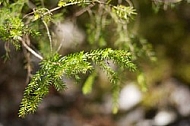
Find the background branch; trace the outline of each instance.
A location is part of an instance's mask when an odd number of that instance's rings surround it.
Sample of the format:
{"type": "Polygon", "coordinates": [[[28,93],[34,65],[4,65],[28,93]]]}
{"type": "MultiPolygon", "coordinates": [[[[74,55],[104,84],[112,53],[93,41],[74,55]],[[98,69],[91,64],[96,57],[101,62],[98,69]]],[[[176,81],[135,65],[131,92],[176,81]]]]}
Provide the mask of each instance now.
{"type": "Polygon", "coordinates": [[[43,60],[43,57],[37,53],[26,44],[24,40],[20,37],[20,38],[17,39],[21,41],[23,46],[32,54],[36,57],[41,60],[43,60]]]}

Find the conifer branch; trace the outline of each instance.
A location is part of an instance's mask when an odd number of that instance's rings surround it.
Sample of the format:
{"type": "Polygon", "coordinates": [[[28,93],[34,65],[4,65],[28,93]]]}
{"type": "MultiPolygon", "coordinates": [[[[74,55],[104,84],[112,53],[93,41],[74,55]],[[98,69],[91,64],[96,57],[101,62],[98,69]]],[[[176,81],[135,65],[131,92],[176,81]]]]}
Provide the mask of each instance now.
{"type": "MultiPolygon", "coordinates": [[[[11,6],[2,6],[0,10],[0,18],[1,16],[0,25],[0,37],[2,41],[7,41],[7,44],[12,43],[17,49],[21,45],[30,53],[37,57],[41,61],[40,65],[40,69],[32,77],[24,92],[19,111],[19,117],[24,117],[28,114],[35,112],[37,110],[38,106],[43,99],[48,93],[51,85],[58,91],[65,89],[66,87],[63,80],[62,81],[63,76],[69,77],[73,77],[73,76],[77,79],[82,74],[93,73],[94,69],[98,66],[106,73],[111,84],[112,88],[113,108],[113,112],[116,113],[118,109],[118,105],[117,102],[119,94],[120,86],[120,79],[116,70],[115,70],[105,62],[111,60],[115,64],[121,67],[132,71],[136,71],[136,66],[133,62],[134,56],[136,55],[130,47],[137,48],[130,42],[128,42],[129,39],[127,31],[127,24],[128,22],[136,12],[131,3],[130,0],[126,0],[129,6],[121,5],[120,3],[116,5],[110,5],[111,0],[106,1],[98,0],[59,0],[57,7],[50,10],[42,4],[44,6],[41,7],[31,4],[29,0],[28,4],[29,8],[33,9],[33,12],[26,14],[21,18],[19,17],[24,14],[23,8],[26,2],[27,1],[21,0],[16,2],[8,2],[5,4],[11,6]],[[89,38],[88,42],[91,44],[91,42],[95,44],[97,48],[104,47],[111,38],[107,38],[105,35],[110,28],[114,28],[114,35],[113,35],[115,42],[114,48],[120,48],[115,44],[117,40],[125,43],[125,47],[120,47],[124,50],[113,50],[109,48],[105,49],[101,49],[93,50],[89,52],[82,52],[66,55],[68,56],[62,56],[58,54],[53,52],[52,36],[51,35],[48,27],[47,22],[51,20],[52,13],[55,11],[68,6],[72,6],[72,5],[76,5],[83,8],[75,14],[76,17],[82,15],[85,11],[93,12],[90,14],[96,18],[96,22],[93,18],[90,23],[90,27],[87,29],[89,38]],[[23,36],[37,35],[41,30],[39,26],[42,26],[35,20],[41,19],[45,26],[50,45],[51,52],[49,57],[43,57],[31,48],[27,42],[23,38],[23,36]],[[106,26],[113,19],[113,26],[106,26]],[[99,6],[99,12],[95,6],[97,3],[99,6]],[[97,45],[97,40],[104,44],[97,45]],[[29,16],[32,15],[32,20],[29,16]],[[130,50],[126,52],[125,49],[130,50]],[[26,22],[25,18],[28,18],[26,22]],[[130,55],[132,51],[133,55],[130,55]],[[95,23],[95,26],[92,25],[95,23]],[[94,12],[97,11],[98,13],[94,12]]],[[[84,87],[84,93],[88,93],[91,91],[94,79],[96,75],[94,72],[88,80],[84,87]]],[[[143,75],[139,75],[138,81],[142,83],[144,89],[144,80],[143,75]]],[[[35,37],[36,41],[42,41],[35,37]]],[[[142,45],[145,45],[144,41],[142,41],[142,45]]],[[[148,49],[148,46],[144,47],[142,48],[148,49]]],[[[46,37],[42,37],[42,39],[47,39],[46,37]]],[[[148,51],[147,55],[151,55],[148,51]]],[[[61,43],[59,49],[61,47],[61,43]]],[[[138,48],[140,51],[142,50],[138,48]]]]}
{"type": "Polygon", "coordinates": [[[113,50],[109,48],[108,49],[100,50],[102,49],[96,50],[92,50],[94,51],[84,53],[83,51],[78,53],[71,54],[67,56],[62,57],[62,56],[58,54],[54,54],[51,56],[43,60],[40,64],[41,64],[41,68],[33,77],[31,81],[26,88],[24,92],[24,96],[21,102],[19,113],[20,118],[21,117],[25,117],[27,114],[35,112],[39,104],[42,100],[48,93],[49,86],[52,85],[59,91],[60,90],[65,89],[65,84],[63,83],[62,76],[65,76],[64,75],[69,77],[76,76],[82,73],[86,75],[87,71],[92,71],[94,68],[93,64],[99,65],[107,74],[109,79],[113,86],[114,111],[115,113],[117,110],[117,101],[120,87],[118,84],[119,81],[117,73],[110,67],[104,63],[106,59],[107,60],[113,60],[116,64],[120,65],[125,68],[127,68],[130,70],[135,70],[136,68],[135,64],[132,63],[131,59],[131,55],[129,52],[122,50],[113,50]]]}

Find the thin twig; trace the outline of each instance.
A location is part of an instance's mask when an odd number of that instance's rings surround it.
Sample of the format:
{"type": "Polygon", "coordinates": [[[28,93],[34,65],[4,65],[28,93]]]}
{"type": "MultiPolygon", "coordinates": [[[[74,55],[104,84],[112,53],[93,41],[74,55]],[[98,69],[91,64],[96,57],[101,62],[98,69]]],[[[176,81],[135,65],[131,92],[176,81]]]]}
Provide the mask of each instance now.
{"type": "MultiPolygon", "coordinates": [[[[44,16],[53,12],[62,8],[63,7],[69,6],[77,4],[80,4],[82,2],[75,2],[71,3],[68,3],[63,6],[59,6],[52,9],[47,12],[46,12],[41,16],[44,16]]],[[[23,18],[25,18],[32,14],[34,14],[34,11],[30,13],[25,15],[23,18]]],[[[93,2],[85,2],[85,4],[89,4],[93,2]]],[[[98,3],[100,3],[99,1],[98,3]]],[[[34,8],[33,7],[33,9],[34,9],[34,8]]]]}
{"type": "Polygon", "coordinates": [[[43,8],[45,5],[44,4],[44,0],[41,0],[41,4],[43,8]]]}
{"type": "Polygon", "coordinates": [[[130,5],[128,6],[133,7],[133,5],[131,1],[130,0],[126,0],[126,2],[130,5]]]}
{"type": "MultiPolygon", "coordinates": [[[[43,16],[44,16],[57,10],[61,9],[63,7],[69,6],[81,3],[82,2],[74,2],[72,3],[68,3],[62,6],[57,6],[59,7],[54,8],[43,14],[43,16]]],[[[86,2],[87,5],[89,2],[86,2]]]]}
{"type": "Polygon", "coordinates": [[[36,57],[41,60],[43,60],[43,57],[37,53],[26,44],[24,40],[20,37],[20,38],[17,39],[20,40],[25,48],[32,54],[36,57]]]}
{"type": "Polygon", "coordinates": [[[42,21],[46,28],[47,33],[49,40],[50,44],[50,48],[51,52],[53,51],[53,47],[52,40],[49,30],[47,23],[43,20],[42,21]]]}
{"type": "Polygon", "coordinates": [[[53,12],[60,9],[61,8],[63,7],[57,7],[55,8],[54,8],[50,10],[48,10],[50,11],[43,14],[48,14],[49,12],[53,12]]]}
{"type": "Polygon", "coordinates": [[[74,15],[74,17],[77,17],[81,15],[87,11],[94,6],[96,5],[93,3],[89,5],[85,8],[81,9],[81,10],[76,12],[74,15]]]}
{"type": "MultiPolygon", "coordinates": [[[[31,59],[31,53],[26,50],[28,49],[24,48],[23,47],[23,51],[26,61],[26,67],[25,65],[27,72],[26,84],[28,84],[30,80],[30,79],[32,76],[31,72],[32,73],[31,59]]],[[[30,40],[28,35],[25,35],[23,39],[24,39],[26,44],[29,45],[30,45],[30,40]]]]}
{"type": "Polygon", "coordinates": [[[57,52],[59,52],[62,46],[62,43],[61,43],[56,51],[57,52]]]}

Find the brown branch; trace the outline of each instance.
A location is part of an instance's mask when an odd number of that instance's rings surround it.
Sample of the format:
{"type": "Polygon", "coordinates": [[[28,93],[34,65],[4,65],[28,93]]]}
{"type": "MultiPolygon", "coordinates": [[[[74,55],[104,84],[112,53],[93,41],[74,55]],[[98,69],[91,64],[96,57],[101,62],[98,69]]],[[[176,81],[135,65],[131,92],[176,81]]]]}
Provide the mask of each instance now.
{"type": "Polygon", "coordinates": [[[41,60],[43,60],[43,57],[36,52],[26,44],[24,40],[20,37],[19,36],[18,40],[21,41],[23,46],[32,54],[36,57],[41,60]]]}

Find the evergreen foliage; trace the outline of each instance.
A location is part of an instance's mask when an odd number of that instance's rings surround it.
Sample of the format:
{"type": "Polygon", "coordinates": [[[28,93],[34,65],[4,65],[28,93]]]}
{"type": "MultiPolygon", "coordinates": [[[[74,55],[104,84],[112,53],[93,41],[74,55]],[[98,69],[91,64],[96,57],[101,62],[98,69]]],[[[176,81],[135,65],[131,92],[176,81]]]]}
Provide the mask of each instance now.
{"type": "MultiPolygon", "coordinates": [[[[138,55],[138,49],[142,52],[146,52],[147,48],[144,50],[137,46],[136,43],[132,43],[132,37],[129,36],[128,30],[126,27],[129,21],[136,13],[130,2],[124,5],[112,5],[111,1],[87,0],[60,0],[55,8],[51,9],[46,8],[41,0],[42,5],[39,5],[39,1],[22,0],[14,1],[5,0],[7,1],[0,1],[1,8],[0,11],[0,39],[4,41],[8,46],[10,42],[17,48],[22,47],[29,53],[35,56],[41,60],[40,65],[40,70],[34,74],[24,92],[23,98],[20,105],[19,116],[24,117],[28,114],[36,111],[40,102],[48,94],[50,85],[52,85],[59,91],[65,89],[66,87],[62,78],[63,76],[72,77],[79,79],[81,74],[85,74],[92,73],[87,80],[82,89],[84,94],[90,93],[92,88],[93,82],[95,76],[94,72],[95,66],[99,66],[107,75],[112,85],[113,107],[113,112],[116,113],[118,107],[117,103],[120,86],[120,80],[118,75],[118,71],[115,70],[107,63],[108,59],[112,61],[123,69],[127,69],[131,71],[136,71],[136,66],[133,61],[138,55]],[[92,50],[88,52],[81,51],[77,53],[73,53],[66,56],[62,56],[55,51],[53,49],[52,39],[49,25],[52,20],[53,12],[72,5],[78,6],[86,11],[97,4],[97,9],[95,8],[91,9],[94,14],[90,14],[90,19],[95,25],[89,23],[87,27],[88,42],[92,45],[92,50]],[[49,54],[45,53],[46,48],[41,48],[41,54],[33,50],[30,41],[30,36],[34,36],[40,47],[43,44],[48,40],[50,49],[49,54]],[[111,28],[113,29],[113,36],[115,41],[112,46],[117,49],[106,48],[111,40],[111,39],[106,36],[106,32],[111,28]],[[40,30],[44,27],[45,30],[40,30]],[[28,13],[29,11],[33,12],[28,13]]],[[[29,65],[30,63],[30,55],[25,56],[29,65]]],[[[140,76],[140,81],[142,82],[144,76],[140,76]]],[[[140,43],[141,46],[146,47],[144,43],[140,43]]],[[[28,68],[29,75],[31,71],[28,68]]]]}
{"type": "MultiPolygon", "coordinates": [[[[46,94],[47,96],[48,90],[50,85],[53,85],[58,91],[63,89],[66,87],[65,86],[62,79],[63,75],[69,77],[73,76],[78,77],[79,73],[85,74],[89,71],[90,73],[93,69],[94,64],[98,65],[106,72],[111,83],[113,88],[113,97],[115,105],[116,105],[118,97],[118,94],[120,86],[119,86],[117,73],[104,61],[108,60],[112,60],[119,65],[132,71],[136,69],[135,63],[134,65],[131,60],[131,55],[129,52],[122,50],[113,50],[109,48],[108,49],[100,50],[95,50],[86,53],[82,52],[71,54],[67,56],[61,57],[61,55],[57,54],[55,54],[43,60],[40,65],[41,65],[41,69],[35,74],[25,90],[23,100],[22,98],[21,107],[19,112],[19,116],[24,117],[26,114],[34,112],[37,108],[38,105],[41,101],[46,94]]],[[[90,83],[86,83],[85,88],[85,93],[90,91],[92,87],[91,86],[93,85],[90,83]]],[[[117,108],[116,106],[113,107],[117,108]]]]}

